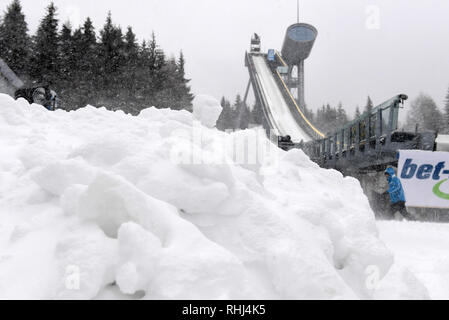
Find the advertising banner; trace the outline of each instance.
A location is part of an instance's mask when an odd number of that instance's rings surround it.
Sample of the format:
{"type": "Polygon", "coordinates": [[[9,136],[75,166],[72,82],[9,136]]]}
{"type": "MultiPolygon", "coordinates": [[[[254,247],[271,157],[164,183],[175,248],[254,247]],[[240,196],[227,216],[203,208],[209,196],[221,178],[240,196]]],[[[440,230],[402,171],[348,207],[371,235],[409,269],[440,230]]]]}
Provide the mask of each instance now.
{"type": "Polygon", "coordinates": [[[406,205],[411,207],[444,208],[449,208],[449,152],[438,152],[407,150],[400,150],[399,155],[398,171],[397,174],[401,181],[406,197],[406,205]]]}

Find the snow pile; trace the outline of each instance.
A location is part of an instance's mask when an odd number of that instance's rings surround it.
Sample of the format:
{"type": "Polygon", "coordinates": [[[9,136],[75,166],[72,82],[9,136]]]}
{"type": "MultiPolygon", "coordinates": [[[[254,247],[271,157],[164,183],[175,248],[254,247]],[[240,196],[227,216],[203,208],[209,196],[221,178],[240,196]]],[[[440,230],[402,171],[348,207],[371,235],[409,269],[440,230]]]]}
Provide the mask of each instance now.
{"type": "Polygon", "coordinates": [[[223,109],[220,104],[215,98],[205,95],[197,95],[193,101],[193,113],[196,119],[200,120],[201,124],[207,127],[211,128],[215,127],[217,121],[223,109]]]}
{"type": "MultiPolygon", "coordinates": [[[[137,117],[88,106],[75,112],[49,112],[37,105],[29,106],[24,100],[16,101],[5,95],[0,95],[0,298],[46,298],[79,299],[108,298],[185,299],[310,299],[372,298],[375,290],[367,284],[367,268],[374,268],[381,279],[387,273],[393,262],[392,255],[379,239],[373,214],[357,180],[344,177],[336,171],[321,169],[298,150],[285,152],[278,149],[266,139],[263,132],[250,130],[229,134],[204,127],[188,112],[148,108],[137,117]],[[236,149],[245,150],[243,156],[236,149]]],[[[194,110],[209,110],[211,99],[205,98],[205,108],[196,106],[194,110]]]]}

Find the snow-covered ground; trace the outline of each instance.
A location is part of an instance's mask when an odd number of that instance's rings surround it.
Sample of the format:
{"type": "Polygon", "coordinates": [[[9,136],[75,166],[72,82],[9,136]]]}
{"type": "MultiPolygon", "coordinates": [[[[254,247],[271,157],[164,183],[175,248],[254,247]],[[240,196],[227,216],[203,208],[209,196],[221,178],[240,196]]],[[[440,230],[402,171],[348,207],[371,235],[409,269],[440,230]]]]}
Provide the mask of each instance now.
{"type": "Polygon", "coordinates": [[[412,272],[421,282],[427,289],[431,299],[449,299],[449,224],[410,222],[379,221],[378,224],[381,238],[393,252],[395,256],[395,262],[396,268],[406,268],[412,272]]]}
{"type": "MultiPolygon", "coordinates": [[[[337,171],[321,169],[300,150],[284,152],[267,140],[263,131],[249,130],[228,134],[211,127],[219,113],[218,102],[209,97],[198,97],[194,106],[196,118],[189,112],[147,108],[136,117],[89,106],[74,112],[48,112],[42,107],[0,95],[0,298],[63,299],[231,299],[328,299],[427,298],[427,290],[413,273],[404,268],[401,259],[393,265],[393,254],[380,239],[374,216],[357,180],[343,176],[337,171]]],[[[387,224],[382,233],[390,245],[388,230],[387,224]]]]}

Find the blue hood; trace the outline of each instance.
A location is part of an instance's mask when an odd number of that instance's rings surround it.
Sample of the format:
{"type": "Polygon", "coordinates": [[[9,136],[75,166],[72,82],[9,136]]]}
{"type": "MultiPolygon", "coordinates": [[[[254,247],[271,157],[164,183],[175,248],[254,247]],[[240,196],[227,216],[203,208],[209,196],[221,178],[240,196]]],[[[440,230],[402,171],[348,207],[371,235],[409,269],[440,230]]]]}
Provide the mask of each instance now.
{"type": "Polygon", "coordinates": [[[390,195],[390,199],[392,204],[402,201],[402,202],[406,202],[406,200],[403,188],[399,178],[395,175],[395,171],[394,169],[390,167],[384,172],[389,175],[388,178],[389,187],[388,192],[390,195]]]}

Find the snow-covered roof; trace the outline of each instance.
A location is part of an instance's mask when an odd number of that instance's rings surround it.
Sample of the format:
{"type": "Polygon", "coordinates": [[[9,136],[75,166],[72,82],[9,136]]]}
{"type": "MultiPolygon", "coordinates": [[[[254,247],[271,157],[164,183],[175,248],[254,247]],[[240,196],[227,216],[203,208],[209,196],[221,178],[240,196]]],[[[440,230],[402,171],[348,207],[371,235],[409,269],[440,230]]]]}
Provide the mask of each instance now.
{"type": "Polygon", "coordinates": [[[23,86],[24,85],[23,83],[17,76],[9,67],[4,60],[0,58],[0,74],[10,82],[10,84],[17,88],[19,88],[23,86]]]}

